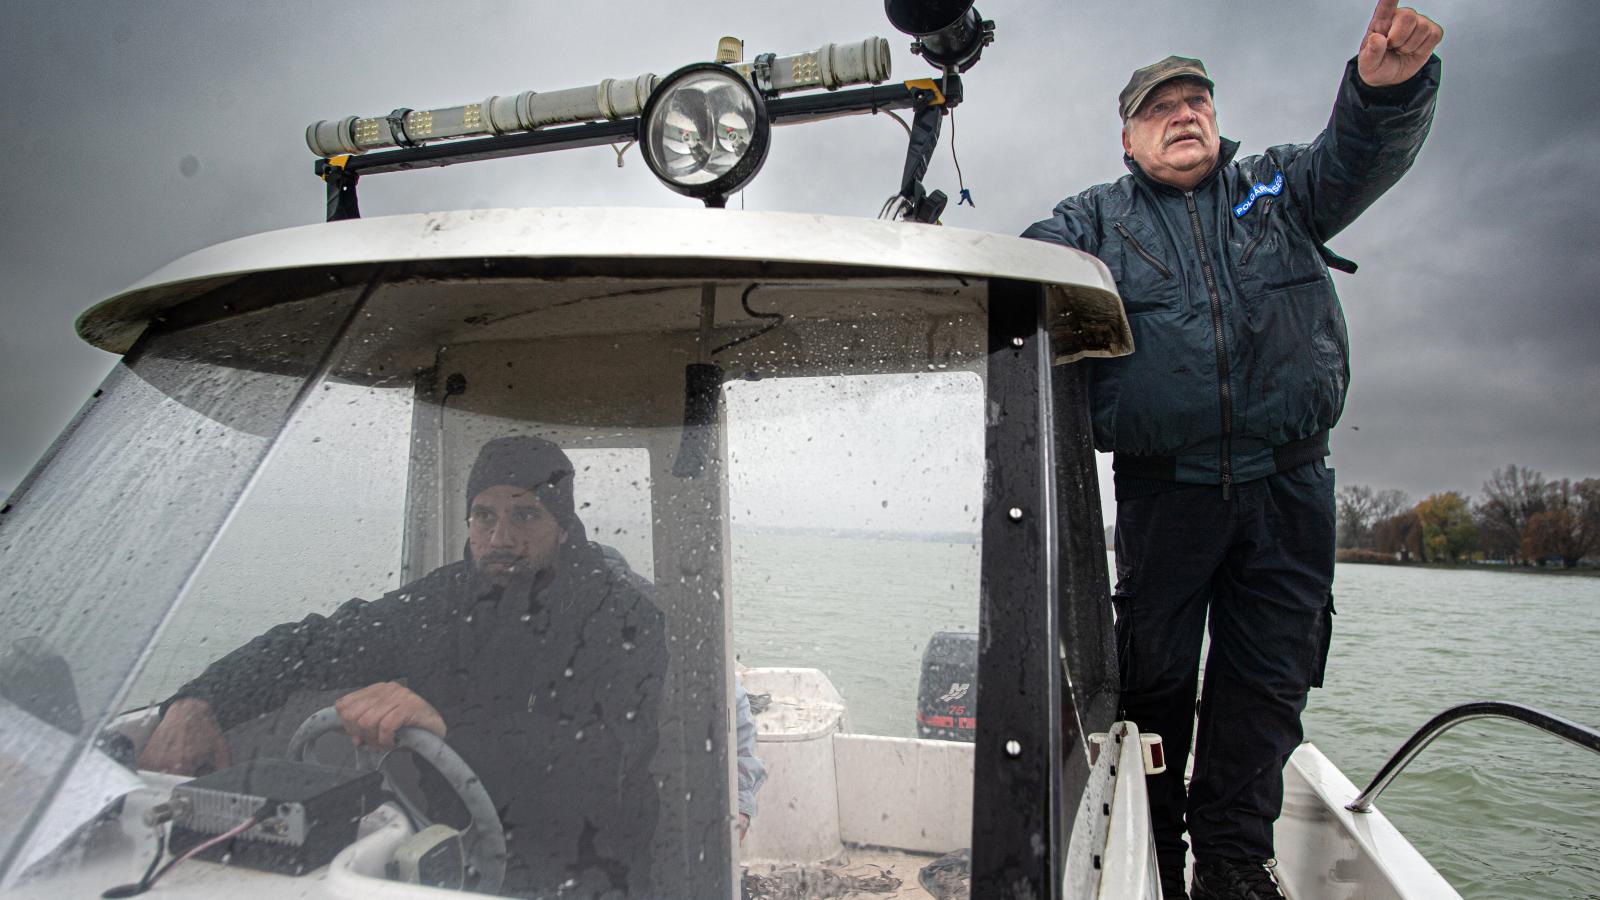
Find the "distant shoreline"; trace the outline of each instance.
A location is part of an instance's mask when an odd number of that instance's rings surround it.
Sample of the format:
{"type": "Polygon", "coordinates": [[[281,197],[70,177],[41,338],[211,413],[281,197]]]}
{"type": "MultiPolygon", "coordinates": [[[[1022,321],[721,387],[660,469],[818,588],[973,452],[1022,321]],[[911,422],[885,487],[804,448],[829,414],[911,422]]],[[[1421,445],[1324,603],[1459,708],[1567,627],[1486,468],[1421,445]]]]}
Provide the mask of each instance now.
{"type": "Polygon", "coordinates": [[[1458,571],[1474,571],[1539,575],[1600,578],[1600,567],[1588,567],[1580,566],[1571,569],[1503,564],[1488,564],[1471,562],[1457,563],[1417,562],[1379,562],[1368,560],[1339,560],[1336,565],[1369,565],[1381,567],[1427,569],[1458,571]]]}

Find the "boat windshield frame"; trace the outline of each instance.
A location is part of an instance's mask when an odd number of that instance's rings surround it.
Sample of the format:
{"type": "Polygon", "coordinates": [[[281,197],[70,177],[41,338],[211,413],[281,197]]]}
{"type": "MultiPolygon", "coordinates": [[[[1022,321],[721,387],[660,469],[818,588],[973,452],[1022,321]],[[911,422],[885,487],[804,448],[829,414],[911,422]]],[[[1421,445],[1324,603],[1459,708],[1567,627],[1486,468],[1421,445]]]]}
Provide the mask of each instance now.
{"type": "MultiPolygon", "coordinates": [[[[721,227],[728,212],[696,211],[687,215],[656,210],[629,221],[608,210],[492,212],[338,222],[232,242],[188,257],[84,314],[79,331],[94,344],[138,357],[153,335],[199,328],[316,297],[343,297],[318,315],[334,332],[326,352],[295,361],[315,384],[336,364],[330,355],[372,294],[402,284],[539,282],[587,296],[616,296],[615,280],[790,284],[824,282],[894,292],[941,280],[961,291],[985,294],[985,484],[982,516],[980,701],[984,711],[977,726],[973,820],[973,890],[978,893],[1027,883],[1037,897],[1061,896],[1067,852],[1090,771],[1091,733],[1107,731],[1115,715],[1116,680],[1106,568],[1087,397],[1089,366],[1078,361],[1131,352],[1131,334],[1107,271],[1092,257],[1032,242],[914,225],[765,214],[743,220],[737,233],[721,227]],[[1044,840],[1049,853],[1021,852],[1044,840]]],[[[7,510],[28,505],[34,480],[70,450],[78,425],[92,418],[99,393],[10,499],[7,510]]],[[[88,710],[93,726],[79,733],[76,755],[93,753],[94,738],[110,720],[114,707],[88,710]]],[[[239,365],[271,375],[273,363],[242,348],[239,365]]],[[[125,377],[120,366],[102,392],[108,400],[125,377]]]]}

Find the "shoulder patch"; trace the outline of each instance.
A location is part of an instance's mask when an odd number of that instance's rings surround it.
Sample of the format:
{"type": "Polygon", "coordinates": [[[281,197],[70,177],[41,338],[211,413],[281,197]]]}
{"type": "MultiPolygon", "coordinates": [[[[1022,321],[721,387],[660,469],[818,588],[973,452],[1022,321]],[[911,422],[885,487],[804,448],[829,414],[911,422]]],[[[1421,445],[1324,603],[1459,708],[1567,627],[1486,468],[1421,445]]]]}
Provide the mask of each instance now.
{"type": "Polygon", "coordinates": [[[1242,218],[1252,207],[1254,203],[1260,196],[1267,195],[1277,196],[1281,194],[1284,186],[1284,177],[1280,171],[1271,183],[1258,183],[1253,186],[1245,199],[1233,208],[1233,213],[1236,218],[1242,218]]]}

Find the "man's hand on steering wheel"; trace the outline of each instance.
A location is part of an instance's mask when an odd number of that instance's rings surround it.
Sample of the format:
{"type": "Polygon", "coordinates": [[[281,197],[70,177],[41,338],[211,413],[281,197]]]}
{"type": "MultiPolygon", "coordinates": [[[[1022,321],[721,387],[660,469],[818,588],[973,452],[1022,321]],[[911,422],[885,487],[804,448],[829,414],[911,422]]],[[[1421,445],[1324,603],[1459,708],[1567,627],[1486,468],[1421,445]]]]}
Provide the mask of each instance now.
{"type": "Polygon", "coordinates": [[[446,726],[440,714],[423,698],[397,682],[381,682],[342,696],[334,705],[346,731],[358,746],[365,745],[384,751],[393,750],[396,732],[402,727],[417,726],[443,739],[446,734],[446,726]]]}
{"type": "MultiPolygon", "coordinates": [[[[313,712],[296,730],[287,747],[287,756],[291,761],[317,763],[313,745],[322,736],[344,731],[360,746],[367,745],[387,751],[399,745],[417,756],[418,760],[432,767],[456,794],[472,820],[466,833],[466,860],[479,875],[473,889],[483,893],[496,894],[504,877],[507,857],[505,833],[495,805],[482,782],[463,759],[443,741],[445,725],[435,708],[402,685],[390,682],[375,684],[344,696],[333,706],[313,712]]],[[[405,799],[403,791],[384,774],[385,790],[391,792],[419,830],[431,823],[427,813],[405,799]]],[[[358,751],[356,768],[381,768],[379,755],[358,751]]]]}

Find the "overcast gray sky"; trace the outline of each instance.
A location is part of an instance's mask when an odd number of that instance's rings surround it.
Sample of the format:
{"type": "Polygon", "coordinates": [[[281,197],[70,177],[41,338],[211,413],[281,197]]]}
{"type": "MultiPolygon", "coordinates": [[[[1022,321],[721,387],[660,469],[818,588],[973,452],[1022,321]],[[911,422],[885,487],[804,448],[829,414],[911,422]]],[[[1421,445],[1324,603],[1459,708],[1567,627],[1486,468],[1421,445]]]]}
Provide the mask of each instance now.
{"type": "MultiPolygon", "coordinates": [[[[526,89],[549,90],[656,71],[710,56],[720,34],[745,37],[748,52],[790,52],[879,34],[892,39],[896,79],[929,74],[871,0],[802,3],[707,2],[226,4],[156,0],[119,4],[7,3],[0,12],[0,114],[6,207],[0,239],[0,493],[15,486],[115,361],[73,335],[77,313],[182,254],[241,234],[320,221],[324,203],[302,135],[311,120],[453,104],[526,89]]],[[[1358,276],[1337,276],[1350,326],[1355,384],[1333,445],[1340,482],[1402,488],[1416,498],[1448,488],[1475,493],[1493,468],[1515,461],[1555,477],[1600,476],[1600,253],[1599,82],[1592,75],[1600,3],[1443,0],[1421,6],[1445,27],[1443,87],[1434,131],[1411,175],[1331,245],[1362,265],[1358,276]]],[[[955,146],[978,208],[950,209],[945,224],[1015,234],[1067,194],[1122,174],[1114,98],[1132,69],[1172,52],[1203,57],[1216,81],[1220,128],[1249,154],[1274,143],[1310,140],[1324,123],[1344,61],[1353,53],[1371,10],[1369,1],[1214,0],[1190,3],[987,0],[978,9],[998,22],[998,40],[967,78],[967,101],[955,115],[955,146]]],[[[470,207],[570,205],[694,205],[656,185],[634,152],[623,169],[601,148],[363,181],[365,215],[470,207]]],[[[888,120],[858,118],[777,131],[768,164],[745,196],[747,207],[871,216],[899,178],[903,133],[888,120]]],[[[947,140],[927,182],[955,195],[947,140]]]]}

